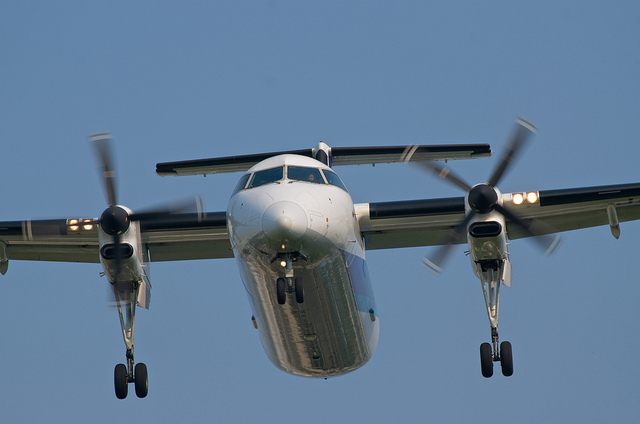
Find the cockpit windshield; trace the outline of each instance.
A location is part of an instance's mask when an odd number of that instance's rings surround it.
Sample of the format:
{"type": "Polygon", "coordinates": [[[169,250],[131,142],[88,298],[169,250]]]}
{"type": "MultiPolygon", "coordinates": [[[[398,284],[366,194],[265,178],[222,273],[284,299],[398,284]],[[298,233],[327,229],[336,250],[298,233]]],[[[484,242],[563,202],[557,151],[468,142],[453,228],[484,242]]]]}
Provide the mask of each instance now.
{"type": "Polygon", "coordinates": [[[251,174],[246,174],[242,176],[238,182],[233,192],[233,194],[234,194],[244,189],[248,181],[251,176],[251,174]]]}
{"type": "Polygon", "coordinates": [[[270,183],[278,181],[283,179],[284,175],[283,167],[279,167],[255,172],[247,188],[251,188],[261,186],[270,183]]]}
{"type": "MultiPolygon", "coordinates": [[[[347,191],[346,187],[336,173],[330,170],[311,167],[288,165],[286,168],[286,179],[293,181],[309,182],[316,184],[327,184],[335,186],[347,191]]],[[[285,166],[277,167],[246,174],[241,177],[233,193],[234,194],[242,190],[257,187],[285,179],[285,166]]]]}
{"type": "Polygon", "coordinates": [[[288,179],[296,181],[302,181],[321,184],[326,184],[319,169],[317,168],[306,167],[298,166],[288,166],[287,175],[288,175],[288,179]]]}
{"type": "Polygon", "coordinates": [[[328,183],[332,185],[336,186],[346,191],[348,191],[346,187],[339,177],[335,172],[325,169],[323,171],[328,183]]]}

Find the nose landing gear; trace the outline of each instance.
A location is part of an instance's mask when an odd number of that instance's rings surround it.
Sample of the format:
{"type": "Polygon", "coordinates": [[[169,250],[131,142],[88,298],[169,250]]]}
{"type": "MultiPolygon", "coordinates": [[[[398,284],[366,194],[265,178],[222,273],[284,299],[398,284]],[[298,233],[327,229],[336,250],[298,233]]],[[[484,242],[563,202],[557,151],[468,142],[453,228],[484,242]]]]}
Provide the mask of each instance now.
{"type": "Polygon", "coordinates": [[[295,293],[295,298],[297,303],[300,304],[304,302],[304,289],[303,282],[301,277],[294,277],[293,262],[297,260],[299,256],[302,257],[299,253],[295,254],[291,253],[286,253],[279,256],[281,266],[283,266],[285,270],[285,277],[276,279],[276,288],[277,300],[280,305],[284,305],[286,302],[286,293],[295,293]]]}
{"type": "Polygon", "coordinates": [[[283,306],[286,302],[286,297],[287,293],[295,293],[296,303],[301,304],[304,302],[304,289],[303,282],[301,277],[288,277],[286,278],[278,278],[276,282],[276,286],[277,298],[279,304],[283,306]]]}

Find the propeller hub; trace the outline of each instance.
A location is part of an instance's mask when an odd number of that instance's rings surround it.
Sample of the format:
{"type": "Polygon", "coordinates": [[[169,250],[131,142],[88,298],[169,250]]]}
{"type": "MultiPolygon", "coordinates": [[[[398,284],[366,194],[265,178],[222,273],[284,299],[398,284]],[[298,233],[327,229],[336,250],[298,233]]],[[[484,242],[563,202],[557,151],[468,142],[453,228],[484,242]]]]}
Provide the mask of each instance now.
{"type": "Polygon", "coordinates": [[[100,227],[105,233],[111,236],[122,234],[127,231],[130,225],[129,215],[127,211],[121,207],[117,206],[111,206],[104,211],[100,218],[100,227]]]}
{"type": "Polygon", "coordinates": [[[468,194],[468,205],[476,212],[482,214],[486,214],[493,211],[498,201],[498,196],[496,190],[488,184],[478,184],[471,189],[468,194]]]}

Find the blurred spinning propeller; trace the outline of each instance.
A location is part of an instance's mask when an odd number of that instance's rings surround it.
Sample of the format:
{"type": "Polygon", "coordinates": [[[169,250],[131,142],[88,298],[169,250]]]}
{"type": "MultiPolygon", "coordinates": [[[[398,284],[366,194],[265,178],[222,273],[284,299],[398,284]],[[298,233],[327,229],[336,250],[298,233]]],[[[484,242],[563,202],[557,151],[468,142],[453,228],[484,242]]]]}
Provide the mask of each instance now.
{"type": "Polygon", "coordinates": [[[466,234],[469,223],[478,215],[484,215],[495,211],[501,214],[508,222],[519,227],[527,237],[532,237],[539,247],[543,248],[547,254],[552,252],[559,244],[559,237],[554,237],[546,234],[550,231],[540,231],[541,226],[534,222],[528,223],[515,213],[503,207],[499,199],[499,193],[496,189],[498,184],[523,148],[536,130],[534,124],[524,118],[518,118],[515,123],[515,130],[508,144],[508,148],[498,165],[490,176],[486,183],[482,183],[472,186],[449,169],[438,165],[434,162],[419,162],[418,164],[430,172],[434,172],[439,177],[466,192],[466,217],[456,225],[449,234],[447,239],[431,258],[425,257],[424,262],[425,266],[436,273],[440,273],[451,252],[451,247],[455,244],[461,243],[466,234]]]}
{"type": "Polygon", "coordinates": [[[179,213],[196,212],[200,214],[204,214],[204,203],[202,197],[197,197],[174,203],[134,213],[118,204],[116,185],[116,174],[114,165],[113,140],[109,132],[101,132],[89,134],[89,139],[93,144],[95,151],[108,206],[102,214],[99,220],[100,228],[108,235],[113,237],[113,248],[112,253],[115,264],[115,281],[111,281],[112,285],[117,283],[122,274],[123,260],[130,256],[130,245],[122,243],[122,236],[129,229],[131,222],[157,219],[172,214],[179,213]]]}

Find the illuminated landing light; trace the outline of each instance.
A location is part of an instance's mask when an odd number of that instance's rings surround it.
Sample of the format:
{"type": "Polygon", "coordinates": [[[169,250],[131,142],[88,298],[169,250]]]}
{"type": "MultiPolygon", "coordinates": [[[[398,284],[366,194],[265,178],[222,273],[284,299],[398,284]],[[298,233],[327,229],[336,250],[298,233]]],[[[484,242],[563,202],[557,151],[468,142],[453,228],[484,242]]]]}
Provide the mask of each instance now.
{"type": "Polygon", "coordinates": [[[283,260],[283,261],[280,262],[280,264],[283,268],[286,267],[287,263],[287,262],[283,260]]]}
{"type": "Polygon", "coordinates": [[[514,205],[520,205],[524,202],[524,198],[523,194],[517,193],[513,195],[513,199],[512,200],[514,205]]]}
{"type": "Polygon", "coordinates": [[[531,192],[527,193],[527,202],[531,204],[536,203],[538,200],[538,194],[535,192],[531,192]]]}
{"type": "Polygon", "coordinates": [[[85,219],[69,219],[67,223],[69,231],[75,232],[81,230],[81,229],[87,231],[94,230],[95,226],[91,219],[85,219]]]}

